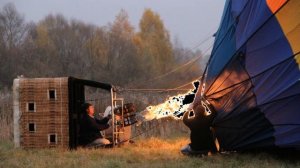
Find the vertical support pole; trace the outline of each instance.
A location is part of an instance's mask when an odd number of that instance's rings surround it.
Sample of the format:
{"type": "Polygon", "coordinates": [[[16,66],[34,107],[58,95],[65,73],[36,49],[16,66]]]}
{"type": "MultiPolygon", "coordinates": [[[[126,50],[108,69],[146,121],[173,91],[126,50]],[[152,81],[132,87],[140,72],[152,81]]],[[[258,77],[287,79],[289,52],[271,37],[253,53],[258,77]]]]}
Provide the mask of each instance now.
{"type": "Polygon", "coordinates": [[[13,84],[13,114],[14,122],[13,120],[14,136],[14,141],[15,147],[20,147],[20,114],[21,113],[20,108],[20,97],[19,93],[20,85],[20,79],[14,79],[13,84]]]}
{"type": "MultiPolygon", "coordinates": [[[[118,129],[118,127],[116,123],[115,119],[114,117],[114,122],[113,123],[114,127],[114,131],[113,135],[114,137],[114,141],[115,145],[116,145],[118,138],[118,133],[117,135],[118,129]]],[[[117,107],[117,101],[116,103],[117,96],[115,91],[113,95],[114,95],[113,101],[114,99],[114,107],[117,107]]],[[[114,110],[112,110],[113,112],[114,114],[114,110]]]]}
{"type": "Polygon", "coordinates": [[[111,90],[111,109],[112,123],[112,131],[113,129],[112,134],[112,144],[114,148],[115,146],[115,123],[114,125],[115,120],[113,119],[115,119],[114,112],[114,91],[112,87],[111,90]]]}
{"type": "Polygon", "coordinates": [[[122,98],[121,103],[122,107],[121,105],[122,112],[121,119],[123,120],[122,125],[122,130],[124,133],[124,121],[125,123],[124,116],[124,102],[122,98]]]}
{"type": "Polygon", "coordinates": [[[60,137],[61,139],[60,138],[61,142],[61,146],[63,147],[64,143],[63,145],[64,140],[63,137],[64,139],[63,130],[63,103],[62,96],[63,98],[62,91],[62,78],[59,78],[60,84],[60,117],[61,127],[61,131],[60,129],[61,133],[60,137]]]}

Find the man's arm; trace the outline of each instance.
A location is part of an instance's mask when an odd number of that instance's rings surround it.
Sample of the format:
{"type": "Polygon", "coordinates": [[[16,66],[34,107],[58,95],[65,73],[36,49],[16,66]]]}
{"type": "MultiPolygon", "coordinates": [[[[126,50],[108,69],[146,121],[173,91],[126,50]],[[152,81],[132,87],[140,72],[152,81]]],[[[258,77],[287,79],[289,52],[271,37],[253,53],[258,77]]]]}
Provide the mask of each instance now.
{"type": "Polygon", "coordinates": [[[189,117],[190,113],[190,111],[188,112],[186,112],[183,117],[183,121],[185,125],[189,127],[191,129],[199,124],[199,117],[200,115],[196,113],[195,114],[195,110],[193,113],[194,113],[193,115],[195,116],[189,117]]]}
{"type": "Polygon", "coordinates": [[[102,124],[98,123],[96,118],[95,120],[93,119],[89,119],[88,126],[89,124],[90,129],[100,131],[104,130],[110,127],[109,126],[107,123],[107,122],[102,124]]]}
{"type": "Polygon", "coordinates": [[[108,117],[104,117],[104,118],[100,120],[95,118],[96,123],[101,124],[107,124],[110,118],[108,117]]]}

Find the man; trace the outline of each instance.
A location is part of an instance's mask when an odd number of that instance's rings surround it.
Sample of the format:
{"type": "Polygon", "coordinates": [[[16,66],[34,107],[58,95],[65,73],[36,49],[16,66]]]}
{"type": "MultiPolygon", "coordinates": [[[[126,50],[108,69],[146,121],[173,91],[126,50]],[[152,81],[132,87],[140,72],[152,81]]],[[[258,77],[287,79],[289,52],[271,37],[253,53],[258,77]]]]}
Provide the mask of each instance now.
{"type": "Polygon", "coordinates": [[[98,146],[111,144],[109,140],[104,138],[101,133],[100,131],[102,131],[109,128],[109,124],[108,123],[111,118],[111,114],[101,120],[96,119],[94,116],[94,107],[93,105],[89,103],[85,103],[83,106],[84,112],[84,114],[80,124],[80,144],[87,147],[98,146]]]}
{"type": "Polygon", "coordinates": [[[190,137],[191,143],[182,148],[181,151],[183,154],[190,155],[202,155],[202,154],[206,155],[210,152],[214,153],[217,150],[215,145],[214,140],[212,133],[210,129],[211,124],[214,117],[214,113],[210,114],[206,114],[206,111],[202,104],[197,103],[197,104],[189,108],[193,109],[193,112],[186,112],[183,117],[183,121],[186,126],[190,128],[191,132],[190,137]],[[193,113],[193,115],[190,114],[193,113]]]}

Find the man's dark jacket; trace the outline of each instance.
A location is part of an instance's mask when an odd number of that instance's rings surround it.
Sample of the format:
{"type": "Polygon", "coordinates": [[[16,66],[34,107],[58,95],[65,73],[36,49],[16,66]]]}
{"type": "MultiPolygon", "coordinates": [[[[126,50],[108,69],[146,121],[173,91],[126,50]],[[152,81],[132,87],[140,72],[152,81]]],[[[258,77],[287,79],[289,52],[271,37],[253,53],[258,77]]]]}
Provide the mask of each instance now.
{"type": "Polygon", "coordinates": [[[81,145],[86,145],[90,143],[99,138],[103,138],[100,132],[101,131],[106,129],[109,128],[109,125],[107,124],[109,120],[109,118],[106,118],[106,117],[101,120],[94,118],[86,114],[84,114],[82,119],[80,123],[80,136],[79,140],[81,145]]]}
{"type": "Polygon", "coordinates": [[[194,117],[190,118],[189,119],[189,114],[190,113],[186,112],[183,117],[183,121],[186,126],[190,128],[191,132],[190,137],[191,142],[190,145],[193,150],[205,150],[214,152],[216,151],[216,147],[214,142],[214,138],[211,130],[210,129],[215,113],[213,113],[210,115],[205,115],[205,110],[200,103],[193,108],[194,113],[194,117]]]}

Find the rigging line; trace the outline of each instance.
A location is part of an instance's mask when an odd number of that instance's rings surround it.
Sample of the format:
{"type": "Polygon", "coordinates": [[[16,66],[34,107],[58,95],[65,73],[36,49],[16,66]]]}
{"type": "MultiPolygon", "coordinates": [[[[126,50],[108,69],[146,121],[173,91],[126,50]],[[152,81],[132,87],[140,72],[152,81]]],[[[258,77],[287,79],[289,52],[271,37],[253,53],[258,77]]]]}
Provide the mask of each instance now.
{"type": "MultiPolygon", "coordinates": [[[[235,19],[232,24],[231,24],[226,32],[219,43],[216,47],[214,51],[216,52],[216,51],[220,46],[221,44],[224,40],[226,36],[230,31],[231,29],[235,24],[238,20],[238,19],[242,14],[244,10],[245,10],[249,3],[249,0],[246,5],[245,5],[240,13],[235,19]]],[[[211,53],[211,56],[208,61],[206,65],[205,69],[203,73],[203,77],[205,73],[207,68],[208,68],[208,65],[211,60],[211,59],[215,53],[211,53]]],[[[220,29],[220,28],[221,27],[217,28],[220,29]]]]}
{"type": "Polygon", "coordinates": [[[140,133],[125,140],[118,142],[121,143],[131,140],[140,136],[143,134],[147,133],[153,130],[153,129],[158,127],[159,125],[160,124],[155,124],[155,125],[144,131],[140,133]]]}
{"type": "Polygon", "coordinates": [[[84,100],[86,101],[98,101],[106,99],[110,99],[112,97],[110,96],[105,96],[107,97],[103,97],[92,99],[93,98],[89,99],[84,100]]]}
{"type": "MultiPolygon", "coordinates": [[[[222,38],[218,45],[214,48],[216,49],[212,49],[215,51],[214,53],[211,53],[211,55],[209,59],[206,64],[205,68],[202,75],[203,76],[201,80],[201,83],[203,83],[205,77],[206,77],[205,73],[206,75],[208,67],[209,64],[217,49],[220,47],[226,36],[230,31],[232,26],[234,26],[236,22],[237,22],[239,17],[242,15],[249,3],[249,0],[245,6],[244,6],[242,10],[239,14],[235,19],[233,23],[230,26],[223,37],[222,38]]],[[[217,28],[220,29],[220,28],[221,27],[217,28]]],[[[222,22],[221,23],[222,25],[222,22]]]]}
{"type": "Polygon", "coordinates": [[[198,77],[193,80],[189,82],[179,86],[175,88],[167,89],[133,89],[127,88],[126,90],[126,88],[121,91],[153,91],[162,92],[177,91],[187,91],[191,89],[179,89],[181,88],[188,85],[193,84],[192,82],[193,82],[202,77],[203,76],[200,76],[198,77]]]}
{"type": "MultiPolygon", "coordinates": [[[[281,98],[273,100],[272,101],[263,103],[264,104],[257,105],[257,107],[261,107],[266,105],[273,104],[271,103],[282,101],[290,98],[294,98],[300,96],[300,93],[296,93],[298,94],[291,95],[281,98]]],[[[243,101],[247,101],[252,98],[250,97],[246,99],[243,101]]],[[[239,107],[236,107],[232,110],[231,111],[237,110],[236,109],[239,107]]],[[[226,121],[230,119],[229,117],[228,119],[222,120],[225,121],[226,121]]],[[[251,107],[249,110],[252,109],[251,107]]],[[[248,88],[251,89],[251,88],[252,87],[248,88]]]]}
{"type": "MultiPolygon", "coordinates": [[[[252,99],[252,97],[248,97],[244,96],[239,99],[243,100],[239,103],[242,104],[252,99]]],[[[230,117],[225,117],[223,120],[224,122],[230,120],[230,117]]],[[[234,111],[240,107],[236,106],[231,110],[229,111],[234,111]]],[[[245,89],[243,90],[248,90],[245,92],[247,92],[253,88],[251,87],[245,89]]],[[[250,108],[246,111],[248,111],[253,108],[250,108]]],[[[226,109],[226,106],[223,108],[226,109]]]]}
{"type": "Polygon", "coordinates": [[[178,89],[186,86],[190,84],[194,84],[192,82],[199,80],[201,77],[202,79],[202,75],[198,77],[191,81],[187,83],[182,85],[175,88],[173,89],[178,89]]]}
{"type": "MultiPolygon", "coordinates": [[[[195,62],[200,58],[203,56],[201,55],[199,55],[193,58],[193,59],[178,67],[166,73],[153,78],[152,79],[141,82],[138,83],[141,83],[136,86],[138,86],[142,83],[146,83],[151,81],[155,81],[156,80],[164,77],[174,72],[175,72],[180,69],[184,68],[186,66],[195,62]]],[[[203,54],[207,53],[212,47],[212,46],[213,45],[209,46],[205,52],[203,54]]]]}
{"type": "MultiPolygon", "coordinates": [[[[298,52],[294,54],[291,56],[290,56],[276,64],[272,66],[267,69],[266,69],[259,73],[253,76],[248,79],[245,80],[232,85],[233,87],[249,80],[253,80],[251,79],[255,78],[260,75],[267,72],[267,71],[271,70],[277,66],[292,58],[295,58],[299,53],[300,55],[300,51],[298,51],[298,52]]],[[[213,94],[221,92],[227,89],[229,89],[232,87],[229,87],[225,88],[219,91],[213,93],[207,96],[213,95],[213,94]]],[[[287,35],[288,35],[294,31],[298,26],[296,27],[286,34],[287,35]]],[[[246,70],[244,66],[243,68],[246,73],[246,70]]],[[[222,81],[225,82],[227,78],[222,81]]],[[[251,76],[248,74],[247,72],[248,76],[251,76]]]]}
{"type": "MultiPolygon", "coordinates": [[[[196,80],[194,80],[192,81],[187,83],[179,86],[174,89],[179,89],[189,85],[194,84],[192,82],[196,80]]],[[[201,77],[201,76],[200,75],[200,77],[201,77]]],[[[197,77],[197,79],[198,79],[198,78],[197,77]]]]}
{"type": "MultiPolygon", "coordinates": [[[[284,8],[283,7],[290,1],[286,1],[278,10],[267,19],[266,20],[257,30],[253,32],[251,36],[249,36],[249,37],[236,51],[232,56],[230,59],[225,65],[220,72],[222,72],[225,68],[226,67],[229,65],[236,56],[240,48],[241,48],[246,45],[248,41],[252,39],[264,26],[265,25],[280,11],[282,11],[280,10],[284,8]]],[[[205,90],[209,91],[212,86],[212,85],[220,75],[222,73],[219,73],[208,88],[205,90]]]]}
{"type": "Polygon", "coordinates": [[[300,51],[298,52],[276,64],[261,72],[247,79],[232,85],[219,91],[218,91],[206,96],[207,97],[208,97],[221,92],[236,86],[253,79],[269,71],[270,70],[271,70],[281,64],[282,64],[287,61],[291,59],[296,57],[296,56],[300,54],[300,51]]]}
{"type": "Polygon", "coordinates": [[[173,69],[161,75],[155,77],[148,80],[138,82],[137,85],[138,86],[142,83],[153,81],[164,77],[172,73],[177,71],[177,70],[181,69],[190,64],[194,63],[196,61],[208,52],[213,46],[214,45],[210,45],[205,51],[204,53],[203,51],[203,54],[196,56],[189,61],[188,61],[185,63],[176,68],[173,69]]]}
{"type": "Polygon", "coordinates": [[[257,107],[260,107],[266,105],[273,104],[271,103],[282,101],[290,98],[294,98],[300,96],[300,93],[296,93],[298,94],[291,95],[277,99],[273,100],[272,101],[263,103],[264,104],[257,105],[257,107]]]}
{"type": "MultiPolygon", "coordinates": [[[[213,37],[213,33],[212,35],[210,35],[206,38],[190,49],[193,50],[197,48],[205,43],[211,38],[213,37]]],[[[211,34],[211,33],[210,32],[210,34],[211,34]]]]}
{"type": "Polygon", "coordinates": [[[217,90],[223,85],[233,72],[232,70],[227,76],[219,85],[215,90],[217,90]]]}
{"type": "Polygon", "coordinates": [[[172,73],[177,71],[177,70],[181,69],[190,64],[195,62],[196,61],[200,58],[201,58],[201,55],[200,55],[198,56],[197,56],[191,60],[180,66],[168,72],[153,78],[152,79],[141,82],[139,82],[140,84],[137,85],[137,86],[141,84],[141,83],[148,82],[156,80],[164,77],[172,73]]]}
{"type": "Polygon", "coordinates": [[[191,89],[125,89],[122,91],[133,92],[163,92],[178,91],[187,91],[191,89]]]}
{"type": "Polygon", "coordinates": [[[241,127],[237,126],[227,126],[217,125],[213,125],[213,127],[221,128],[236,129],[246,129],[261,128],[267,128],[275,126],[275,127],[286,126],[300,126],[300,123],[288,123],[284,124],[276,124],[266,125],[250,126],[241,127]]]}

